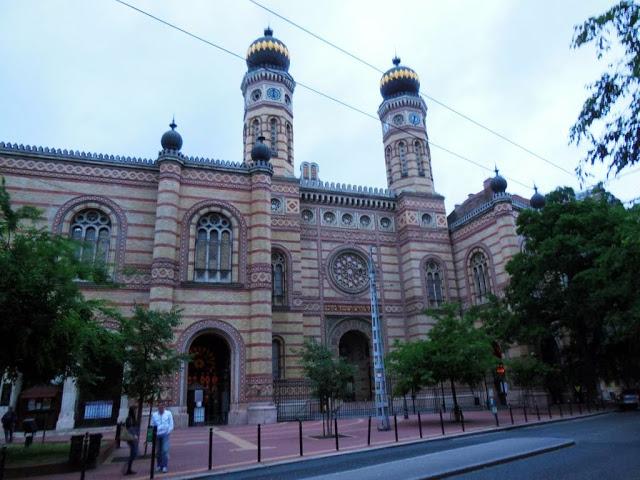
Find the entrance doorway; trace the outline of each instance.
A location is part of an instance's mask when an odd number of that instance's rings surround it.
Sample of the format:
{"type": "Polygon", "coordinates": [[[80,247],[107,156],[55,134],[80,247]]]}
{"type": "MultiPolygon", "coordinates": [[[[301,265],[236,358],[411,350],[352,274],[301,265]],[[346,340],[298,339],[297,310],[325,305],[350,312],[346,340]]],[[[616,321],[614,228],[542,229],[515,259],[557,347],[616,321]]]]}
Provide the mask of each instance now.
{"type": "Polygon", "coordinates": [[[339,355],[356,368],[353,378],[352,400],[359,401],[371,400],[372,396],[372,375],[369,340],[366,335],[359,331],[355,330],[350,330],[341,337],[339,343],[339,355]]]}
{"type": "Polygon", "coordinates": [[[224,338],[217,334],[208,333],[195,338],[189,349],[190,359],[188,367],[187,384],[187,409],[189,417],[189,425],[214,425],[227,423],[230,400],[230,347],[224,338]]]}

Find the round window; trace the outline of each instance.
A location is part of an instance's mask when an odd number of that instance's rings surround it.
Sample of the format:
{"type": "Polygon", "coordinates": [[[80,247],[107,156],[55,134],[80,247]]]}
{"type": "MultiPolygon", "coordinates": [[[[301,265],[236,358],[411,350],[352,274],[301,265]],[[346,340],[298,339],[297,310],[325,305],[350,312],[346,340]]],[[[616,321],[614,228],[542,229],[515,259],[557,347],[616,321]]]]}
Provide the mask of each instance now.
{"type": "Polygon", "coordinates": [[[368,267],[367,260],[360,253],[353,251],[343,251],[334,256],[330,263],[329,269],[330,277],[338,289],[348,293],[359,293],[365,290],[369,285],[368,267]]]}

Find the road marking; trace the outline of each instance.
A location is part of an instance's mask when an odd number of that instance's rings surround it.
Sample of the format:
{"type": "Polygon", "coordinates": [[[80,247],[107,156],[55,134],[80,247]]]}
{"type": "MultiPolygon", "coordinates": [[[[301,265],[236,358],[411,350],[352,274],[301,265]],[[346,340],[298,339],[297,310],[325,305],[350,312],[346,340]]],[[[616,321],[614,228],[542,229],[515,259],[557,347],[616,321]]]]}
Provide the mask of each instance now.
{"type": "Polygon", "coordinates": [[[256,445],[237,436],[230,433],[222,430],[214,429],[213,433],[227,441],[239,447],[237,450],[254,450],[258,449],[256,445]]]}

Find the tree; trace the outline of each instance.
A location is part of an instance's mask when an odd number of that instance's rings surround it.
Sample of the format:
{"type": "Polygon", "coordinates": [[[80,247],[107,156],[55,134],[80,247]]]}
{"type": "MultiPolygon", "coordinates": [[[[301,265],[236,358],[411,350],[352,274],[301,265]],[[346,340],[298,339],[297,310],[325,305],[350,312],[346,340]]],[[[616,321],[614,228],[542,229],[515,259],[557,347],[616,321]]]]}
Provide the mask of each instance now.
{"type": "Polygon", "coordinates": [[[546,383],[552,394],[562,392],[568,384],[594,397],[599,379],[614,380],[629,383],[638,380],[640,325],[640,298],[637,293],[640,288],[640,218],[637,208],[628,211],[608,193],[598,188],[582,200],[578,200],[571,189],[561,188],[547,196],[545,209],[523,211],[518,218],[518,233],[524,237],[526,248],[509,262],[506,268],[511,277],[506,293],[506,298],[516,320],[509,325],[508,335],[519,343],[530,345],[540,360],[557,369],[555,375],[548,375],[546,383]]]}
{"type": "Polygon", "coordinates": [[[444,306],[441,312],[434,315],[436,319],[436,324],[429,332],[426,353],[432,366],[434,381],[450,381],[454,405],[455,419],[460,420],[460,411],[455,386],[456,382],[464,383],[472,386],[477,384],[484,379],[485,374],[496,367],[498,359],[492,354],[492,343],[484,329],[474,326],[479,320],[475,309],[470,310],[461,315],[457,305],[449,304],[444,306]]]}
{"type": "Polygon", "coordinates": [[[525,402],[529,396],[531,389],[538,387],[543,384],[549,375],[559,373],[547,364],[541,361],[534,355],[525,355],[523,356],[507,360],[507,365],[509,376],[513,382],[522,388],[525,393],[525,402]]]}
{"type": "Polygon", "coordinates": [[[355,368],[339,357],[333,355],[330,350],[314,341],[306,341],[301,351],[301,361],[304,373],[311,383],[313,394],[319,398],[321,406],[326,412],[325,420],[328,434],[330,435],[333,429],[332,420],[336,407],[335,402],[349,395],[349,385],[355,373],[355,368]]]}
{"type": "MultiPolygon", "coordinates": [[[[596,163],[608,163],[609,171],[613,170],[617,173],[640,160],[640,6],[634,0],[622,0],[603,14],[590,18],[581,25],[575,26],[572,48],[579,48],[591,42],[595,43],[598,60],[610,52],[615,38],[623,51],[622,58],[609,64],[607,69],[597,81],[590,85],[591,95],[585,102],[577,120],[570,131],[570,141],[577,144],[584,140],[590,144],[586,162],[592,165],[596,163]]],[[[582,174],[582,166],[578,170],[582,174]]]]}
{"type": "Polygon", "coordinates": [[[40,219],[41,213],[33,207],[24,206],[14,210],[3,178],[0,188],[0,283],[0,336],[3,342],[0,351],[0,375],[4,373],[14,378],[20,373],[26,385],[46,383],[63,376],[77,376],[90,377],[92,365],[82,359],[106,330],[96,318],[96,313],[112,314],[102,302],[85,300],[80,292],[77,279],[82,278],[103,283],[106,278],[103,268],[81,262],[76,255],[77,244],[71,240],[37,227],[36,221],[40,219]]]}
{"type": "Polygon", "coordinates": [[[173,329],[179,326],[181,322],[180,310],[162,311],[149,310],[139,305],[135,305],[132,318],[122,318],[123,356],[124,363],[123,388],[126,394],[138,400],[138,420],[142,415],[143,404],[159,396],[168,377],[179,369],[182,361],[187,360],[189,356],[176,352],[171,346],[173,339],[173,329]]]}
{"type": "Polygon", "coordinates": [[[423,387],[434,384],[432,369],[427,352],[428,346],[426,340],[418,340],[413,342],[401,343],[396,341],[391,352],[386,356],[386,362],[389,372],[394,376],[393,394],[402,396],[412,392],[412,396],[423,387]]]}

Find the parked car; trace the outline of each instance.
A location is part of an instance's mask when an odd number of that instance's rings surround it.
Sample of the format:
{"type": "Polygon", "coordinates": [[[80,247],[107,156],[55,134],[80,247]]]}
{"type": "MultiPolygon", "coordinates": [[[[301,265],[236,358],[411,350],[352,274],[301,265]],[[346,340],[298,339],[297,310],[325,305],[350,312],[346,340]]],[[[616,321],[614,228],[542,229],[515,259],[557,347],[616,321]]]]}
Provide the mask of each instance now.
{"type": "Polygon", "coordinates": [[[633,410],[637,409],[640,402],[640,398],[638,390],[624,390],[621,394],[619,398],[618,405],[622,410],[633,409],[633,410]]]}

